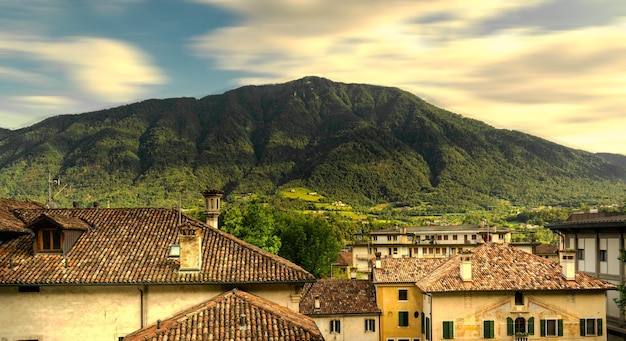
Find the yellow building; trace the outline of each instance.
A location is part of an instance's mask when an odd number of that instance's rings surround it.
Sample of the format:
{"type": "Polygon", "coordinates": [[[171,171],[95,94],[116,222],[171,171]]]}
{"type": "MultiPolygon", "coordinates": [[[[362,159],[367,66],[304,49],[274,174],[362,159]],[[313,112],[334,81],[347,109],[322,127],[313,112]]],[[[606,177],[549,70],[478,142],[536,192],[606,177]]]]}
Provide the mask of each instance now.
{"type": "Polygon", "coordinates": [[[374,276],[383,312],[383,334],[381,339],[386,341],[455,339],[460,340],[478,340],[487,339],[520,341],[539,340],[578,340],[595,341],[606,340],[606,291],[617,288],[612,283],[575,271],[573,255],[566,254],[561,265],[507,244],[485,243],[467,252],[442,260],[436,264],[416,264],[429,259],[413,259],[381,260],[375,269],[374,276]],[[390,297],[402,290],[405,285],[410,298],[404,302],[390,297]],[[407,327],[402,324],[406,315],[409,319],[407,327]],[[377,274],[386,274],[386,280],[382,281],[383,276],[377,274]]]}

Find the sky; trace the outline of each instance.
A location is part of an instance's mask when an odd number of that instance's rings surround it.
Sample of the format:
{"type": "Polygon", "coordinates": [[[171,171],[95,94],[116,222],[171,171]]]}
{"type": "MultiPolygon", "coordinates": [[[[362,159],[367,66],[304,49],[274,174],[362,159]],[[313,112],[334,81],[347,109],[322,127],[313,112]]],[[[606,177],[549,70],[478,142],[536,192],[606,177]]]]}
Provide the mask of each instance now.
{"type": "Polygon", "coordinates": [[[0,0],[0,128],[17,129],[28,126],[54,115],[84,113],[154,98],[197,97],[221,93],[244,85],[280,83],[316,75],[338,82],[390,86],[404,89],[437,106],[498,128],[522,131],[573,148],[594,152],[626,153],[626,0],[279,0],[0,0]]]}

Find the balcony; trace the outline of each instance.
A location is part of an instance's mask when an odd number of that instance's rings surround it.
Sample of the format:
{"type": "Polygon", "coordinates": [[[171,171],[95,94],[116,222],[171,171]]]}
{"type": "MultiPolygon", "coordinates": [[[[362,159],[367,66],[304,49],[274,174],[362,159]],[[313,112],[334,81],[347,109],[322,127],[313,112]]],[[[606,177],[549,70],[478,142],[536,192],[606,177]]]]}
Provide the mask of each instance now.
{"type": "Polygon", "coordinates": [[[527,341],[529,340],[529,336],[525,333],[516,333],[513,337],[513,341],[527,341]]]}

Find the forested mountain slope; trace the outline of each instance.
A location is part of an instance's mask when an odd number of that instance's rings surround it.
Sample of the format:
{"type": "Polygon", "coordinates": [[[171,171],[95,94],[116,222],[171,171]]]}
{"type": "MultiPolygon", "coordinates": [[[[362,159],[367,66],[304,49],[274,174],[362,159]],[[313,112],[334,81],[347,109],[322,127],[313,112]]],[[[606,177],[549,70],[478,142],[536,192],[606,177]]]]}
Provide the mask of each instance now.
{"type": "Polygon", "coordinates": [[[398,89],[370,85],[337,83],[323,78],[308,77],[283,84],[243,87],[221,94],[200,98],[154,99],[97,112],[52,117],[30,127],[0,133],[0,196],[46,202],[48,192],[48,174],[60,177],[62,186],[52,188],[55,199],[63,205],[76,201],[85,203],[95,201],[114,206],[173,206],[180,200],[197,200],[199,190],[208,187],[223,188],[227,193],[249,193],[272,194],[281,186],[304,186],[335,200],[367,205],[383,202],[396,202],[431,210],[450,211],[489,206],[495,199],[506,199],[517,205],[568,204],[622,201],[625,191],[626,168],[605,161],[592,153],[571,149],[521,132],[498,129],[436,107],[407,92],[398,89]]]}

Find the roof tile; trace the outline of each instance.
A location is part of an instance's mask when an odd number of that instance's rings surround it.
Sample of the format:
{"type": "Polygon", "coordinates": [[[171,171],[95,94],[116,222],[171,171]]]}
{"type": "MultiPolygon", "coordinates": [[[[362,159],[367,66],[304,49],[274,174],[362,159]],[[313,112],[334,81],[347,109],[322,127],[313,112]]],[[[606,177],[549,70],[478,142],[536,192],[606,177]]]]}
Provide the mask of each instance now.
{"type": "Polygon", "coordinates": [[[304,294],[300,303],[300,312],[309,316],[320,315],[347,314],[379,314],[380,310],[377,305],[375,288],[372,282],[368,280],[322,279],[305,287],[304,294]],[[315,309],[315,299],[319,298],[320,309],[315,309]]]}

